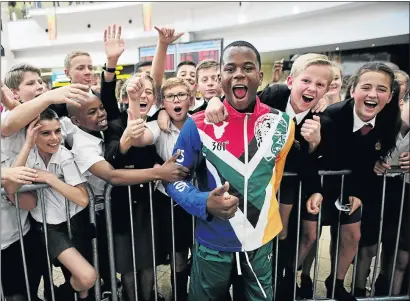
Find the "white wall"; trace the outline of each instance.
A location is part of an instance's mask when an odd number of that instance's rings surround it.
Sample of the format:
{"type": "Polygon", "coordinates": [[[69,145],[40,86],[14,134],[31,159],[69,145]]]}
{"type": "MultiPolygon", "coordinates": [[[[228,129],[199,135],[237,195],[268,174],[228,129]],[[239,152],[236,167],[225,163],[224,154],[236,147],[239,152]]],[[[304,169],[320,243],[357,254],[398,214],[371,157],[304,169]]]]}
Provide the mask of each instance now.
{"type": "MultiPolygon", "coordinates": [[[[210,3],[198,2],[181,2],[165,3],[153,3],[153,25],[171,25],[178,30],[184,29],[194,32],[197,40],[223,38],[225,45],[235,40],[246,40],[254,44],[260,52],[269,52],[372,39],[409,34],[409,2],[383,2],[379,3],[369,2],[356,3],[338,2],[264,2],[246,3],[240,8],[237,2],[214,2],[210,3]]],[[[145,33],[142,29],[142,8],[140,3],[128,3],[114,8],[72,13],[68,12],[57,14],[58,41],[49,41],[46,31],[46,16],[39,14],[31,19],[5,23],[9,36],[9,45],[14,55],[9,65],[24,61],[43,68],[62,67],[66,53],[79,48],[90,52],[96,65],[104,64],[105,58],[102,39],[104,28],[109,24],[117,23],[123,25],[123,34],[126,44],[126,49],[118,64],[135,64],[138,60],[138,47],[156,45],[156,31],[145,33]],[[128,19],[132,19],[132,24],[128,24],[128,19]],[[91,24],[91,28],[87,29],[87,24],[91,24]]]]}

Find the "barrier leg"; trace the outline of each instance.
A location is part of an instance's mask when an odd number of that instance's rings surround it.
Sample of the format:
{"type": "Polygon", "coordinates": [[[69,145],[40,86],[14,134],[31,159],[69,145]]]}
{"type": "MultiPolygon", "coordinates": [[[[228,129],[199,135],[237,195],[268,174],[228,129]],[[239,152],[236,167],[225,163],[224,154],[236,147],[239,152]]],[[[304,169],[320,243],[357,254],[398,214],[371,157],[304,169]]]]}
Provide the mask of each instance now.
{"type": "Polygon", "coordinates": [[[376,258],[374,266],[372,281],[371,292],[371,296],[374,296],[376,277],[377,279],[377,271],[379,263],[381,248],[380,249],[381,242],[383,225],[384,215],[385,196],[386,188],[386,175],[384,175],[383,178],[383,191],[381,209],[380,216],[380,220],[379,233],[377,247],[376,258]]]}
{"type": "Polygon", "coordinates": [[[45,209],[45,205],[43,191],[39,190],[41,197],[40,196],[41,207],[43,222],[43,228],[45,239],[46,254],[48,270],[51,292],[52,301],[55,301],[55,295],[53,281],[53,276],[50,259],[48,245],[48,236],[46,216],[45,209]]]}
{"type": "MultiPolygon", "coordinates": [[[[66,199],[65,199],[66,215],[68,231],[69,237],[71,241],[72,239],[72,232],[70,216],[69,201],[66,199]]],[[[77,301],[77,293],[74,293],[74,300],[77,301]]]]}
{"type": "MultiPolygon", "coordinates": [[[[277,281],[278,277],[278,262],[279,244],[279,237],[277,236],[275,240],[276,240],[275,245],[275,263],[274,276],[275,282],[273,296],[274,301],[276,298],[277,289],[278,283],[277,281]]],[[[278,193],[278,201],[280,207],[281,193],[281,189],[279,186],[278,193]]],[[[282,272],[282,277],[283,275],[283,270],[282,272]]],[[[297,262],[297,257],[296,260],[297,262]]]]}
{"type": "MultiPolygon", "coordinates": [[[[87,189],[89,197],[89,218],[90,222],[93,226],[93,229],[97,229],[97,226],[95,210],[95,197],[93,192],[87,183],[87,189]]],[[[97,235],[91,240],[92,246],[93,265],[97,273],[98,276],[99,274],[99,265],[98,250],[98,246],[97,235]]],[[[101,282],[99,277],[97,280],[94,288],[95,298],[96,301],[100,301],[101,299],[101,282]]]]}
{"type": "Polygon", "coordinates": [[[21,222],[20,209],[19,202],[18,193],[15,194],[16,210],[16,215],[18,223],[18,227],[20,242],[23,264],[24,275],[26,284],[27,295],[28,301],[31,301],[31,294],[29,282],[28,277],[27,265],[25,252],[24,243],[24,239],[22,227],[21,222]]]}
{"type": "Polygon", "coordinates": [[[106,221],[107,234],[108,246],[108,250],[110,269],[111,290],[112,292],[112,301],[118,301],[117,289],[116,274],[115,264],[114,243],[112,226],[111,203],[111,196],[112,186],[108,184],[105,193],[105,199],[106,221]]]}
{"type": "MultiPolygon", "coordinates": [[[[333,279],[332,287],[332,291],[331,298],[334,299],[335,289],[337,275],[338,265],[339,250],[340,232],[340,221],[341,213],[339,210],[337,229],[336,247],[335,258],[335,263],[333,279]]],[[[341,191],[340,200],[344,201],[343,200],[344,178],[344,175],[342,175],[341,182],[341,191]]]]}
{"type": "Polygon", "coordinates": [[[155,301],[158,301],[158,285],[157,280],[156,261],[155,241],[154,221],[153,210],[153,205],[152,188],[152,184],[153,183],[149,182],[149,186],[150,204],[150,210],[151,226],[152,244],[153,258],[153,262],[154,282],[155,301]]]}
{"type": "Polygon", "coordinates": [[[133,212],[132,197],[131,186],[128,186],[129,203],[130,217],[131,236],[132,252],[133,269],[134,279],[134,290],[136,298],[137,301],[138,301],[138,297],[137,280],[137,270],[136,266],[135,249],[135,242],[134,229],[133,212]]]}
{"type": "MultiPolygon", "coordinates": [[[[321,227],[321,222],[322,206],[320,206],[319,209],[316,238],[316,247],[315,262],[314,271],[313,290],[313,300],[317,299],[316,298],[317,280],[318,276],[319,260],[320,241],[321,227]]],[[[324,180],[324,176],[322,174],[321,176],[321,186],[323,187],[324,180]]]]}
{"type": "Polygon", "coordinates": [[[296,255],[295,253],[296,259],[295,269],[294,278],[294,283],[293,298],[295,301],[296,297],[297,278],[298,264],[299,246],[300,226],[301,205],[302,189],[302,183],[303,182],[299,181],[298,204],[297,223],[296,245],[296,255]]]}
{"type": "Polygon", "coordinates": [[[405,187],[406,183],[405,178],[403,175],[402,178],[403,182],[402,189],[401,204],[400,209],[398,225],[397,234],[395,245],[395,251],[394,255],[392,268],[391,273],[391,278],[389,286],[389,296],[391,296],[394,281],[394,277],[396,265],[400,236],[402,219],[404,203],[405,193],[405,187]]]}

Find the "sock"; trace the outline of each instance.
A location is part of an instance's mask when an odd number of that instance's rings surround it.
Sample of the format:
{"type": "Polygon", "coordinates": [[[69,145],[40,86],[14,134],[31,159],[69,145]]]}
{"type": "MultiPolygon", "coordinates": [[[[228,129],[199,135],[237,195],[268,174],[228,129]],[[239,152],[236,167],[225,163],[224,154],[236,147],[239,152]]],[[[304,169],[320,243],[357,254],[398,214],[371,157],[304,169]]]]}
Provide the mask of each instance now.
{"type": "Polygon", "coordinates": [[[307,275],[301,274],[301,282],[304,283],[311,283],[312,281],[311,277],[309,276],[311,275],[307,275]]]}
{"type": "Polygon", "coordinates": [[[279,240],[278,252],[278,277],[281,278],[282,278],[283,272],[284,269],[287,264],[289,256],[288,247],[288,239],[286,238],[282,240],[279,240]]]}

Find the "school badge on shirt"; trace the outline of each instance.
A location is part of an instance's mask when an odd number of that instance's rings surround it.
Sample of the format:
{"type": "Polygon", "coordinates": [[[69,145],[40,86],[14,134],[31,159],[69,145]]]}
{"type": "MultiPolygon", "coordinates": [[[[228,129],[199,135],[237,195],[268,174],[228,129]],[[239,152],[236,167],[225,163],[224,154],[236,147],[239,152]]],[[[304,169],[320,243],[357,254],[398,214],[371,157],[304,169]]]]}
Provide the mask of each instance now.
{"type": "Polygon", "coordinates": [[[375,150],[380,151],[381,149],[381,144],[379,140],[375,145],[375,150]]]}

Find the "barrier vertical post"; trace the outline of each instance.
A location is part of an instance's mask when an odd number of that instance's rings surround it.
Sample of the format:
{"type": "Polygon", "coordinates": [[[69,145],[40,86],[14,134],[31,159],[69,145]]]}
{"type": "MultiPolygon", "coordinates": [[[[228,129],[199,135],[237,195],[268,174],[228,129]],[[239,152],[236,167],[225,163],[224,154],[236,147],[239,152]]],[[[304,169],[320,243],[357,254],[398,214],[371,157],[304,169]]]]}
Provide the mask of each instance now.
{"type": "MultiPolygon", "coordinates": [[[[273,295],[273,299],[275,300],[277,291],[277,287],[278,283],[277,284],[278,274],[278,261],[279,243],[279,236],[277,236],[275,240],[276,240],[275,245],[275,268],[274,272],[275,282],[273,295]]],[[[279,186],[278,193],[278,201],[280,207],[281,193],[281,189],[279,186]]],[[[282,277],[283,275],[283,270],[282,272],[282,277]]],[[[284,176],[286,176],[285,174],[284,176]]]]}
{"type": "MultiPolygon", "coordinates": [[[[70,218],[70,214],[69,203],[68,199],[65,199],[66,215],[68,231],[68,234],[71,241],[73,239],[72,234],[71,222],[70,218]]],[[[74,293],[74,300],[77,301],[77,293],[74,293]]],[[[85,210],[87,209],[82,209],[85,210]]]]}
{"type": "Polygon", "coordinates": [[[377,276],[377,271],[379,263],[380,255],[381,247],[380,249],[382,234],[382,230],[383,226],[385,198],[386,186],[386,174],[384,174],[383,177],[383,189],[381,209],[380,216],[380,220],[379,233],[377,247],[376,258],[374,266],[372,281],[371,292],[371,296],[374,296],[375,284],[377,276]]]}
{"type": "MultiPolygon", "coordinates": [[[[321,220],[322,206],[320,206],[319,209],[318,220],[317,225],[316,244],[315,264],[314,268],[314,272],[313,291],[313,300],[316,300],[316,296],[317,280],[318,276],[319,258],[320,243],[321,225],[321,220]]],[[[324,176],[322,174],[321,177],[321,186],[323,187],[324,180],[324,176]]]]}
{"type": "Polygon", "coordinates": [[[138,297],[137,280],[136,257],[135,259],[135,242],[134,229],[133,212],[132,197],[131,186],[128,186],[129,205],[130,215],[131,238],[132,250],[133,271],[134,281],[134,288],[136,299],[138,301],[138,297]]]}
{"type": "Polygon", "coordinates": [[[392,293],[392,289],[394,281],[394,275],[396,264],[397,257],[399,244],[401,229],[402,218],[403,212],[404,203],[405,195],[405,191],[406,179],[404,175],[402,173],[402,178],[403,182],[402,189],[401,201],[399,217],[397,233],[395,245],[395,251],[394,255],[392,268],[391,273],[391,278],[389,286],[389,295],[390,297],[392,293]]]}
{"type": "Polygon", "coordinates": [[[115,261],[114,247],[113,232],[112,225],[111,202],[111,196],[112,186],[107,184],[105,191],[105,199],[106,221],[108,248],[110,271],[111,288],[112,294],[112,301],[118,301],[117,288],[116,276],[115,261]]]}
{"type": "MultiPolygon", "coordinates": [[[[334,299],[335,289],[336,281],[338,266],[339,247],[340,235],[340,222],[341,212],[339,211],[337,227],[336,249],[335,257],[334,259],[335,263],[333,279],[332,288],[332,293],[331,298],[334,299]]],[[[341,189],[340,200],[343,201],[344,180],[345,176],[346,175],[342,174],[341,179],[341,189]]]]}
{"type": "Polygon", "coordinates": [[[172,259],[173,273],[174,293],[174,301],[178,301],[177,298],[177,288],[176,269],[176,261],[175,235],[174,213],[174,208],[173,201],[174,200],[170,199],[171,213],[171,223],[172,243],[172,259]]]}
{"type": "Polygon", "coordinates": [[[298,206],[297,221],[297,225],[296,244],[296,260],[294,278],[293,297],[293,299],[296,299],[297,276],[298,266],[299,245],[300,228],[300,224],[301,216],[300,218],[301,212],[301,208],[302,188],[302,183],[299,179],[299,183],[298,202],[298,206]]]}
{"type": "Polygon", "coordinates": [[[41,196],[40,198],[42,215],[43,223],[43,228],[45,239],[46,254],[48,271],[51,290],[51,293],[52,301],[55,301],[55,295],[53,281],[53,275],[52,271],[50,258],[48,244],[48,238],[47,223],[46,218],[45,205],[43,191],[41,190],[39,191],[41,196]]]}
{"type": "Polygon", "coordinates": [[[149,186],[150,204],[150,212],[151,226],[152,242],[153,258],[153,262],[154,282],[155,301],[158,301],[158,286],[157,279],[156,264],[156,260],[155,241],[154,225],[153,210],[153,197],[152,184],[153,183],[149,182],[149,186]]]}
{"type": "MultiPolygon", "coordinates": [[[[89,218],[90,222],[93,226],[93,228],[96,232],[97,226],[95,210],[95,197],[93,192],[88,183],[87,185],[86,185],[89,197],[89,218]]],[[[98,250],[98,246],[97,235],[91,239],[92,247],[93,265],[97,273],[98,276],[99,274],[99,265],[98,250]]],[[[96,301],[100,301],[101,299],[101,283],[100,279],[97,279],[94,289],[95,297],[96,301]]]]}

